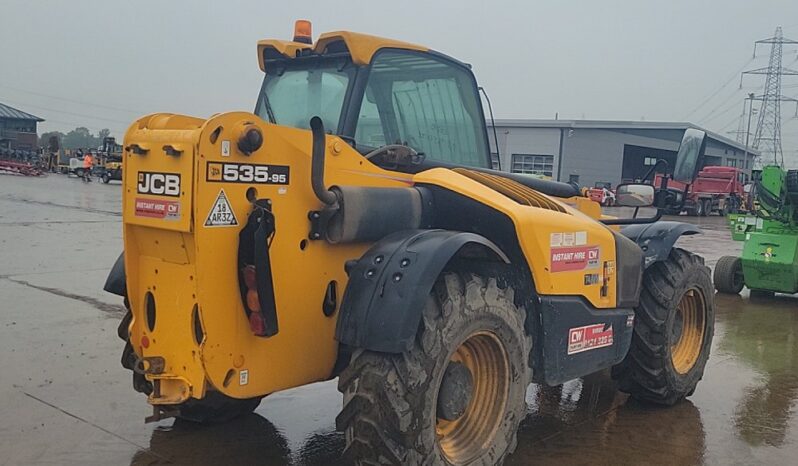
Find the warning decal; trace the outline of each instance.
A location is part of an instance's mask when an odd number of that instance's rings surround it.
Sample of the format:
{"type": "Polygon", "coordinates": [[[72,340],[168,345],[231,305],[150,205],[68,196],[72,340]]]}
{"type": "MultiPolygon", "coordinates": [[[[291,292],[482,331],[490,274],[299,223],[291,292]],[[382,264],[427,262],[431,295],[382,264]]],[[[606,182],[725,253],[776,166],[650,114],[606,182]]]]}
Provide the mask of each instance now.
{"type": "Polygon", "coordinates": [[[609,346],[613,345],[613,329],[611,324],[607,325],[606,330],[604,323],[600,323],[581,327],[569,329],[567,354],[573,354],[609,346]]]}
{"type": "Polygon", "coordinates": [[[597,268],[599,265],[600,250],[598,246],[581,246],[577,247],[573,247],[551,248],[551,272],[557,272],[572,271],[597,268]]]}
{"type": "Polygon", "coordinates": [[[238,225],[238,222],[223,189],[221,190],[213,205],[204,224],[205,227],[228,226],[234,226],[238,225]]]}
{"type": "Polygon", "coordinates": [[[158,199],[135,198],[135,216],[140,217],[145,217],[170,220],[176,220],[180,219],[180,201],[170,201],[158,199]]]}

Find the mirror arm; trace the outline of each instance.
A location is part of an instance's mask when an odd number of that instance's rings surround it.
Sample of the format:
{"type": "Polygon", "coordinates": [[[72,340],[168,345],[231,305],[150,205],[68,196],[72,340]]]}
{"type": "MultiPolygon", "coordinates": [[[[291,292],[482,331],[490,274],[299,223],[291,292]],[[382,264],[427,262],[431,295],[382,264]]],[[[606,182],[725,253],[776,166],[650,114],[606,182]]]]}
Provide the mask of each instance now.
{"type": "Polygon", "coordinates": [[[622,225],[643,224],[647,224],[654,223],[661,219],[662,215],[662,211],[658,208],[655,216],[646,218],[627,218],[605,219],[600,220],[602,224],[609,225],[622,225]]]}
{"type": "Polygon", "coordinates": [[[642,182],[648,180],[656,171],[659,166],[664,165],[664,172],[667,176],[669,165],[667,161],[663,159],[658,159],[656,162],[643,177],[642,182]]]}

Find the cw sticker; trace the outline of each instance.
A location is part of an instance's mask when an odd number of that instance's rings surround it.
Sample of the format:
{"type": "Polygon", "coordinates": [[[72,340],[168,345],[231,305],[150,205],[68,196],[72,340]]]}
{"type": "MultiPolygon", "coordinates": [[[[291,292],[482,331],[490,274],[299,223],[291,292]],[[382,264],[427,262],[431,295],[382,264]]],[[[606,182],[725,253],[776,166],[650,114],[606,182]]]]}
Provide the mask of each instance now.
{"type": "Polygon", "coordinates": [[[567,353],[569,355],[613,345],[613,328],[611,324],[599,323],[591,325],[569,329],[567,353]]]}
{"type": "Polygon", "coordinates": [[[599,266],[600,250],[600,246],[579,246],[577,247],[570,247],[552,248],[550,258],[551,272],[558,272],[573,271],[596,268],[599,266]]]}

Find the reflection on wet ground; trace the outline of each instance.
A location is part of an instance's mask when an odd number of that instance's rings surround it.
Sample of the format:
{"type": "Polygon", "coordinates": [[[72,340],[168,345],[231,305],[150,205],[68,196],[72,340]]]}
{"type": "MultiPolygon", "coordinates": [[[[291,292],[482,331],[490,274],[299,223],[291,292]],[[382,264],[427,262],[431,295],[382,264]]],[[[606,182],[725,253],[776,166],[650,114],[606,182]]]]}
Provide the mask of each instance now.
{"type": "MultiPolygon", "coordinates": [[[[0,379],[0,449],[0,465],[39,463],[62,464],[284,464],[339,465],[345,438],[333,426],[341,401],[333,380],[268,396],[253,415],[226,424],[207,427],[171,420],[145,426],[142,421],[147,412],[146,401],[130,389],[128,372],[119,368],[115,313],[103,312],[96,303],[118,307],[117,300],[97,290],[121,246],[118,211],[119,187],[73,183],[61,177],[35,181],[48,186],[47,192],[31,188],[30,180],[0,180],[0,243],[16,247],[4,250],[5,261],[0,261],[0,288],[4,321],[0,328],[0,373],[14,375],[0,379]],[[81,240],[89,229],[95,235],[91,256],[81,240]]],[[[518,447],[507,464],[601,464],[794,464],[798,453],[798,417],[794,411],[798,397],[798,297],[781,296],[763,301],[751,301],[745,291],[742,296],[716,296],[716,335],[705,376],[692,398],[671,408],[650,407],[619,393],[607,370],[557,387],[530,386],[527,393],[528,411],[518,435],[518,447]]],[[[721,255],[740,253],[740,243],[732,242],[723,218],[680,218],[701,225],[705,233],[680,240],[679,245],[702,254],[711,267],[721,255]]]]}

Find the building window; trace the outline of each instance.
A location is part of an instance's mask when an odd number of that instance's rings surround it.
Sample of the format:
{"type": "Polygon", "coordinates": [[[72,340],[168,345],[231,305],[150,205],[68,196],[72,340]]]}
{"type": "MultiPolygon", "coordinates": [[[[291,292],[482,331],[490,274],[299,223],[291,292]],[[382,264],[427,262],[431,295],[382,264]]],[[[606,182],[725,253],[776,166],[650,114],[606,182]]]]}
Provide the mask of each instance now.
{"type": "Polygon", "coordinates": [[[736,167],[737,165],[737,160],[735,159],[727,159],[727,166],[732,167],[736,167]]]}
{"type": "Polygon", "coordinates": [[[490,157],[491,155],[491,161],[492,169],[495,170],[499,170],[500,168],[499,155],[498,153],[491,152],[490,157]]]}
{"type": "Polygon", "coordinates": [[[535,174],[551,177],[553,176],[553,167],[554,155],[512,154],[512,164],[511,171],[512,173],[535,174]]]}

